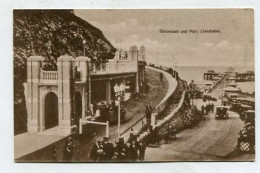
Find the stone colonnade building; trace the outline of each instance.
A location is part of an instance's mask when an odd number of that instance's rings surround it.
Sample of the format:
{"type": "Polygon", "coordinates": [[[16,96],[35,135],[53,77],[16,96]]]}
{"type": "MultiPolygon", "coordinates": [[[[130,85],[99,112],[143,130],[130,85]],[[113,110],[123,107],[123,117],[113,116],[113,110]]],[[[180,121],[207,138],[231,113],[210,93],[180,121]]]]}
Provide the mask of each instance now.
{"type": "Polygon", "coordinates": [[[28,119],[27,126],[28,132],[36,133],[41,132],[54,127],[58,127],[58,133],[66,135],[71,133],[76,130],[79,122],[79,119],[86,116],[91,104],[97,98],[96,102],[103,100],[109,104],[114,96],[113,89],[115,84],[122,84],[126,86],[125,95],[129,94],[138,93],[145,81],[145,48],[142,46],[139,51],[136,46],[132,46],[129,51],[127,59],[120,60],[117,53],[115,58],[105,63],[91,62],[89,58],[83,57],[72,58],[71,56],[62,56],[57,59],[57,71],[43,71],[44,62],[44,58],[40,56],[32,56],[27,59],[27,83],[24,84],[28,119]]]}

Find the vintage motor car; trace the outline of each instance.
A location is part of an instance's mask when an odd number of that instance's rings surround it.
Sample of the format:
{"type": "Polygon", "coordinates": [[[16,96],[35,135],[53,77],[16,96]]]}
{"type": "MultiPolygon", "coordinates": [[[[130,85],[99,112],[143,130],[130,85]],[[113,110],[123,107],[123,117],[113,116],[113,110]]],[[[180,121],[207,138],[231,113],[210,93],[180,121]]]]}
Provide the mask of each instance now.
{"type": "MultiPolygon", "coordinates": [[[[255,124],[252,122],[246,122],[244,127],[243,128],[239,133],[238,143],[237,144],[237,148],[240,152],[247,153],[254,153],[255,151],[255,124]]],[[[249,113],[249,114],[253,115],[250,113],[249,113]]]]}
{"type": "Polygon", "coordinates": [[[239,115],[240,113],[240,117],[242,120],[246,120],[246,115],[247,111],[252,109],[252,107],[247,105],[241,104],[240,106],[240,110],[239,115]]]}
{"type": "Polygon", "coordinates": [[[247,112],[246,110],[245,117],[246,122],[249,122],[254,124],[255,120],[255,111],[253,110],[248,110],[247,112]]]}
{"type": "Polygon", "coordinates": [[[207,93],[204,93],[203,98],[204,103],[206,101],[211,100],[211,96],[212,98],[211,94],[207,93]]]}
{"type": "Polygon", "coordinates": [[[227,106],[217,106],[216,108],[216,112],[215,119],[228,119],[229,117],[229,115],[227,111],[228,111],[229,107],[227,106]]]}
{"type": "Polygon", "coordinates": [[[240,113],[241,111],[241,103],[233,101],[231,105],[231,106],[230,110],[235,112],[240,113]]]}

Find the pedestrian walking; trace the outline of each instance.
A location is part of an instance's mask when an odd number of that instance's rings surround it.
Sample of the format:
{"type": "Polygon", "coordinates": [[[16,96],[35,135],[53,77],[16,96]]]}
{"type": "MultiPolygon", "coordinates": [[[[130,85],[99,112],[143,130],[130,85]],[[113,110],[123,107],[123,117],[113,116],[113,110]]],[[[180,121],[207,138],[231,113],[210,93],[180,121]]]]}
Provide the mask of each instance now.
{"type": "Polygon", "coordinates": [[[130,148],[130,154],[129,158],[132,162],[133,161],[137,160],[138,156],[138,149],[137,142],[136,141],[132,141],[130,148]]]}
{"type": "Polygon", "coordinates": [[[160,81],[163,82],[163,73],[161,71],[160,76],[160,81]]]}
{"type": "Polygon", "coordinates": [[[151,104],[147,104],[146,109],[146,114],[147,124],[150,124],[151,122],[152,109],[151,104]]]}
{"type": "Polygon", "coordinates": [[[205,108],[203,104],[201,107],[201,112],[203,116],[205,113],[205,108]]]}
{"type": "Polygon", "coordinates": [[[126,158],[124,159],[129,160],[129,158],[131,154],[130,155],[131,148],[130,150],[131,145],[130,142],[127,142],[125,145],[124,149],[125,149],[126,158]]]}
{"type": "Polygon", "coordinates": [[[139,160],[143,161],[144,160],[146,147],[143,143],[144,142],[140,142],[139,145],[139,160]]]}
{"type": "Polygon", "coordinates": [[[109,144],[109,141],[107,137],[103,137],[103,153],[104,151],[103,156],[103,160],[107,161],[111,159],[113,155],[113,146],[110,142],[109,144]]]}
{"type": "Polygon", "coordinates": [[[146,82],[145,87],[145,93],[147,94],[149,91],[150,87],[148,82],[146,82]]]}
{"type": "Polygon", "coordinates": [[[65,141],[64,150],[63,160],[68,161],[70,161],[72,159],[73,155],[73,144],[71,136],[65,141]]]}
{"type": "Polygon", "coordinates": [[[53,160],[55,163],[58,159],[57,158],[57,151],[56,146],[53,146],[52,150],[53,150],[52,154],[53,152],[53,160]]]}
{"type": "Polygon", "coordinates": [[[205,108],[206,112],[206,116],[207,115],[209,114],[209,105],[207,104],[205,108]]]}

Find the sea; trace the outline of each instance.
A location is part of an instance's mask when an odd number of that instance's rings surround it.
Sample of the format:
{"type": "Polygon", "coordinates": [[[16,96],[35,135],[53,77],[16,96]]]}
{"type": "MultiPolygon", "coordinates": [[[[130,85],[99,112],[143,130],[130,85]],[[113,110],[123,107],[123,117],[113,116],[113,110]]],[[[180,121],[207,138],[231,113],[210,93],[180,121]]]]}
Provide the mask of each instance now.
{"type": "MultiPolygon", "coordinates": [[[[176,70],[179,74],[180,77],[188,82],[188,84],[192,81],[190,80],[194,80],[195,83],[199,85],[203,85],[205,82],[203,79],[203,74],[209,70],[213,70],[218,73],[218,72],[221,73],[225,72],[227,69],[227,67],[215,66],[178,66],[176,69],[176,70]]],[[[239,81],[238,86],[243,92],[251,93],[255,91],[255,83],[253,82],[240,82],[239,81]]],[[[255,67],[236,66],[238,67],[233,67],[235,72],[239,72],[240,73],[248,71],[255,71],[254,68],[255,67]]]]}

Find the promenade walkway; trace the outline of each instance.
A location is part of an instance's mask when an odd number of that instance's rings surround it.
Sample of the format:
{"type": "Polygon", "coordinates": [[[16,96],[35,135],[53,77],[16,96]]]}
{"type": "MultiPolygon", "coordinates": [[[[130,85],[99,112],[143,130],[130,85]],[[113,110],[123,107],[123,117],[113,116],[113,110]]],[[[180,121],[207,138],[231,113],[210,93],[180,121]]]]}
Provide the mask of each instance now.
{"type": "MultiPolygon", "coordinates": [[[[164,75],[165,79],[160,83],[159,74],[160,70],[148,67],[146,67],[147,79],[150,85],[150,90],[147,96],[141,93],[135,96],[128,101],[124,105],[127,113],[126,116],[127,122],[121,125],[121,131],[130,127],[142,116],[144,115],[145,109],[145,104],[152,102],[152,106],[154,107],[159,104],[160,104],[173,92],[177,85],[177,81],[173,78],[166,72],[162,71],[164,75]]],[[[67,136],[58,136],[53,133],[53,135],[39,134],[31,134],[25,133],[20,135],[15,136],[15,143],[17,144],[15,147],[15,158],[18,161],[51,161],[52,157],[52,150],[52,145],[56,145],[57,151],[58,159],[61,159],[63,154],[64,139],[67,136]]],[[[84,135],[73,135],[73,139],[75,147],[73,160],[78,161],[88,161],[88,156],[91,148],[95,141],[100,138],[104,136],[104,128],[99,128],[95,137],[90,139],[85,138],[84,135]]],[[[110,133],[110,139],[117,139],[117,125],[111,125],[109,129],[110,133]]],[[[127,138],[127,133],[122,136],[127,138]]]]}
{"type": "Polygon", "coordinates": [[[165,78],[167,79],[169,87],[168,86],[168,90],[166,94],[162,100],[158,105],[157,107],[163,103],[168,99],[166,98],[169,98],[175,90],[178,84],[177,80],[174,78],[168,73],[159,69],[154,68],[146,66],[147,69],[149,69],[157,71],[158,73],[162,72],[165,78]]]}
{"type": "Polygon", "coordinates": [[[14,139],[14,159],[16,159],[45,147],[62,139],[66,137],[67,136],[62,136],[58,135],[58,129],[57,127],[48,130],[43,133],[39,133],[35,134],[31,133],[23,133],[15,136],[14,139]],[[51,130],[51,133],[47,133],[50,132],[51,130]]]}
{"type": "MultiPolygon", "coordinates": [[[[164,77],[168,83],[168,88],[167,92],[163,98],[160,102],[159,104],[151,106],[156,108],[158,107],[166,101],[172,94],[175,90],[178,84],[177,80],[174,78],[168,73],[162,70],[146,66],[146,68],[149,72],[149,70],[156,72],[158,72],[158,74],[162,72],[164,76],[164,77]]],[[[135,124],[134,129],[134,130],[138,130],[142,128],[142,122],[140,121],[139,123],[135,124]]],[[[123,136],[126,140],[130,135],[130,130],[127,131],[127,132],[122,135],[122,138],[123,136]]],[[[132,125],[128,126],[126,126],[122,128],[122,132],[123,131],[130,128],[132,125]]],[[[161,93],[157,92],[154,94],[158,95],[161,93]]],[[[146,122],[146,118],[145,118],[142,120],[146,122]]],[[[137,117],[140,118],[140,116],[137,117]]],[[[145,111],[144,109],[143,112],[145,111]]],[[[153,101],[152,99],[151,101],[153,101]]],[[[159,76],[158,77],[159,79],[159,76]]]]}

